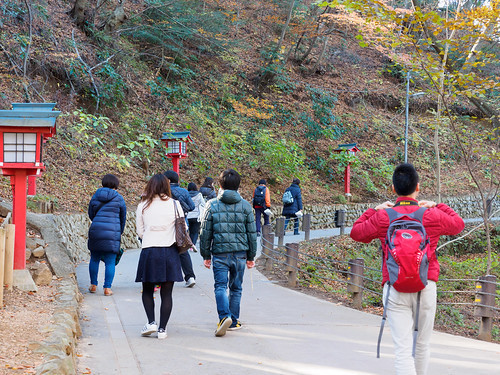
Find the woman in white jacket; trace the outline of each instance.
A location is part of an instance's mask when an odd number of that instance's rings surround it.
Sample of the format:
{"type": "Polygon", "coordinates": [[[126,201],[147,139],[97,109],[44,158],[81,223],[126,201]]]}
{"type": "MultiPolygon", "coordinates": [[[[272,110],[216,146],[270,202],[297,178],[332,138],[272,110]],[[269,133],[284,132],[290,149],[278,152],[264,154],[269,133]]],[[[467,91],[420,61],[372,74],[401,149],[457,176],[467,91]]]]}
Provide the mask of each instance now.
{"type": "Polygon", "coordinates": [[[167,337],[166,326],[172,310],[172,289],[175,281],[183,281],[179,254],[175,242],[175,211],[177,207],[178,216],[185,216],[178,202],[171,198],[170,182],[163,174],[156,174],[148,181],[141,203],[137,206],[136,217],[137,234],[142,240],[142,248],[137,269],[136,282],[142,282],[143,289],[142,300],[148,320],[148,322],[141,331],[141,336],[148,336],[157,331],[158,338],[163,339],[167,337]],[[159,325],[155,322],[154,293],[155,285],[160,285],[161,304],[159,325]]]}
{"type": "Polygon", "coordinates": [[[199,192],[195,183],[192,182],[188,184],[188,191],[192,200],[195,204],[195,209],[187,213],[189,232],[189,234],[192,242],[195,246],[198,239],[201,222],[204,213],[205,207],[205,200],[201,192],[199,192]]]}

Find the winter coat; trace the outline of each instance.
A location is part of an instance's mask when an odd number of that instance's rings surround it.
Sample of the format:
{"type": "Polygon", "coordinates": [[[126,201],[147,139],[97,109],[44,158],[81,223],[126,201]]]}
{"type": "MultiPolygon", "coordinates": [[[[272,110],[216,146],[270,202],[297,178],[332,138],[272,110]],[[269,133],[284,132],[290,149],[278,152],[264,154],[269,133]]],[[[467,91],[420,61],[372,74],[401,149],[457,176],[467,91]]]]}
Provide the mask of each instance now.
{"type": "Polygon", "coordinates": [[[201,192],[206,202],[207,201],[211,199],[216,198],[217,195],[213,188],[207,187],[200,187],[199,191],[201,192]]]}
{"type": "Polygon", "coordinates": [[[221,190],[218,197],[207,202],[204,216],[202,221],[200,237],[200,253],[205,260],[210,260],[212,255],[242,251],[247,251],[247,260],[253,261],[256,255],[257,245],[255,217],[250,203],[243,199],[237,191],[231,190],[221,190]]]}
{"type": "Polygon", "coordinates": [[[172,197],[180,203],[183,210],[185,214],[195,209],[195,205],[189,194],[189,192],[185,189],[181,187],[176,183],[171,183],[170,185],[171,189],[172,197]]]}
{"type": "MultiPolygon", "coordinates": [[[[265,200],[264,206],[255,204],[255,202],[253,198],[252,204],[254,208],[270,208],[271,206],[270,196],[270,192],[267,186],[265,185],[259,185],[259,187],[265,187],[264,202],[265,200]]],[[[257,188],[254,190],[253,197],[254,199],[257,188]]]]}
{"type": "MultiPolygon", "coordinates": [[[[436,254],[436,248],[441,235],[455,235],[461,232],[464,228],[464,224],[463,220],[455,211],[445,204],[439,204],[434,207],[426,210],[423,216],[422,222],[430,239],[430,249],[428,255],[429,262],[428,275],[428,280],[438,281],[440,268],[436,254]]],[[[368,243],[377,238],[381,241],[383,252],[383,265],[382,269],[383,283],[389,280],[389,274],[387,268],[386,262],[388,251],[385,239],[389,225],[389,216],[385,210],[377,210],[370,208],[355,222],[350,233],[351,238],[359,242],[368,243]]],[[[418,205],[413,204],[411,205],[399,205],[393,208],[400,213],[411,213],[419,209],[418,205]]],[[[398,197],[397,202],[404,201],[402,200],[417,202],[416,200],[406,197],[398,197]]]]}
{"type": "Polygon", "coordinates": [[[283,215],[288,216],[286,215],[294,216],[296,212],[300,211],[303,207],[302,202],[301,191],[300,187],[296,184],[292,184],[284,191],[290,191],[292,195],[293,199],[293,203],[291,205],[285,206],[284,204],[282,214],[283,215]]]}
{"type": "Polygon", "coordinates": [[[92,252],[103,252],[118,253],[120,248],[121,236],[124,230],[126,221],[126,205],[122,196],[114,189],[104,187],[97,190],[89,202],[88,213],[89,217],[92,222],[89,229],[88,236],[88,249],[92,252]]]}
{"type": "Polygon", "coordinates": [[[187,214],[187,219],[200,219],[201,222],[201,218],[204,212],[205,206],[205,199],[204,199],[202,194],[198,191],[188,191],[195,205],[195,209],[187,214]]]}

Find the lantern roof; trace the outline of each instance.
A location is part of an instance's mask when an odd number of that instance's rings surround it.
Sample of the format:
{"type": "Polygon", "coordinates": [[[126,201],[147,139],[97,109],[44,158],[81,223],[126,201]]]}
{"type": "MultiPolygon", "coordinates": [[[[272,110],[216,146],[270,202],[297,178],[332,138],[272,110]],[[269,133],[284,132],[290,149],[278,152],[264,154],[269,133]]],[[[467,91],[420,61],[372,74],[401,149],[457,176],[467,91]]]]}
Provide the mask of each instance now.
{"type": "Polygon", "coordinates": [[[60,111],[52,111],[56,103],[12,103],[13,110],[0,110],[0,126],[25,127],[54,127],[56,119],[60,114],[60,111]]]}
{"type": "Polygon", "coordinates": [[[350,143],[348,144],[339,144],[337,148],[333,151],[352,151],[356,152],[360,150],[357,147],[357,143],[350,143]]]}
{"type": "Polygon", "coordinates": [[[164,132],[162,135],[161,140],[181,140],[187,142],[193,142],[190,136],[190,131],[185,131],[183,132],[164,132]]]}

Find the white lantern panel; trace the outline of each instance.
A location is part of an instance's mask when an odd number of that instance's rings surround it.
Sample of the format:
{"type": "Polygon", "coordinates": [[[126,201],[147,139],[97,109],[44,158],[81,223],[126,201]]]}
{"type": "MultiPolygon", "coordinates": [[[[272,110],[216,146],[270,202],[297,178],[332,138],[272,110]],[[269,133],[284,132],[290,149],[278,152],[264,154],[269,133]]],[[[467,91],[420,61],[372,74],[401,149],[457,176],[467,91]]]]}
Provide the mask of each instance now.
{"type": "Polygon", "coordinates": [[[36,151],[37,133],[4,133],[4,162],[9,163],[36,163],[36,151]]]}

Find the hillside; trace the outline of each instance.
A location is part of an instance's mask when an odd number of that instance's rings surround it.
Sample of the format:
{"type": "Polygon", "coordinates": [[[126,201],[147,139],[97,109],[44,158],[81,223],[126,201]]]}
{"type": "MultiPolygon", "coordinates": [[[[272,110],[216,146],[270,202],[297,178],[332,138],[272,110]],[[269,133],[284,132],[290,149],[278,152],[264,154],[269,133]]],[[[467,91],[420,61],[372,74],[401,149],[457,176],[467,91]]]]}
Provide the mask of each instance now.
{"type": "MultiPolygon", "coordinates": [[[[293,176],[303,180],[303,195],[307,203],[343,202],[343,159],[332,152],[340,143],[356,143],[361,150],[353,167],[351,186],[354,201],[379,200],[391,195],[388,189],[392,167],[403,160],[405,85],[403,68],[392,60],[390,51],[372,47],[361,47],[357,37],[360,29],[367,27],[362,18],[339,8],[320,9],[307,0],[296,6],[281,45],[280,40],[289,10],[289,1],[253,0],[241,3],[230,0],[184,1],[120,1],[94,2],[54,0],[40,0],[25,3],[8,1],[2,4],[0,47],[0,109],[9,109],[12,102],[54,102],[63,113],[57,121],[57,135],[44,146],[44,162],[48,169],[37,182],[38,197],[56,201],[59,211],[85,211],[87,203],[105,173],[115,173],[121,180],[120,191],[131,206],[135,204],[149,175],[172,167],[159,140],[163,132],[190,130],[194,143],[189,148],[189,158],[181,162],[181,183],[195,182],[200,185],[206,176],[216,177],[223,168],[233,167],[243,175],[242,192],[247,199],[260,178],[268,178],[276,204],[293,176]]],[[[409,159],[421,170],[423,194],[431,196],[435,191],[435,181],[432,118],[429,113],[436,107],[435,99],[425,96],[410,100],[409,159]]],[[[443,129],[441,150],[443,194],[469,194],[472,184],[464,175],[464,166],[449,133],[443,129]]],[[[1,178],[0,196],[11,200],[9,179],[1,178]]],[[[425,82],[417,77],[411,85],[412,92],[425,90],[425,82]]],[[[464,114],[478,115],[468,103],[456,102],[464,114]]],[[[487,126],[478,119],[476,126],[487,126]]]]}

